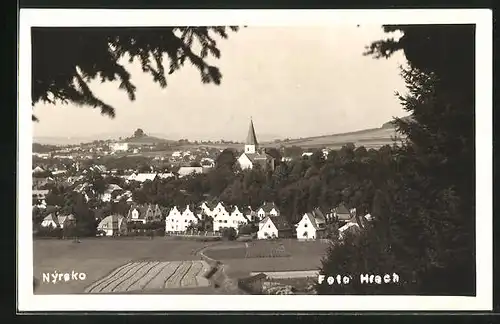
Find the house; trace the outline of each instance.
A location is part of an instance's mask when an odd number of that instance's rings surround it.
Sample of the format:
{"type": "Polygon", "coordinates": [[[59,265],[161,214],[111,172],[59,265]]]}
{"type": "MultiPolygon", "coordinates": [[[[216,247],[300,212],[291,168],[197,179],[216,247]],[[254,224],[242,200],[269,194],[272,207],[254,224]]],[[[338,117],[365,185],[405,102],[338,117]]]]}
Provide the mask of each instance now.
{"type": "Polygon", "coordinates": [[[142,183],[149,180],[150,181],[154,181],[157,176],[157,174],[155,173],[139,173],[131,180],[129,176],[129,181],[134,181],[140,182],[142,183]]]}
{"type": "Polygon", "coordinates": [[[32,170],[32,173],[42,173],[46,171],[42,168],[43,167],[38,166],[36,167],[32,170]]]}
{"type": "Polygon", "coordinates": [[[351,232],[357,232],[355,231],[360,229],[360,228],[357,222],[353,221],[350,221],[346,223],[346,224],[339,228],[339,239],[341,239],[345,238],[346,233],[351,232]]]}
{"type": "Polygon", "coordinates": [[[145,206],[131,206],[128,213],[127,218],[127,222],[138,222],[144,224],[154,222],[158,222],[162,220],[162,212],[158,204],[154,205],[150,204],[145,206]]]}
{"type": "Polygon", "coordinates": [[[51,213],[42,220],[41,226],[44,227],[61,228],[61,229],[75,224],[76,220],[74,215],[71,215],[73,214],[57,216],[57,214],[55,213],[51,213]]]}
{"type": "Polygon", "coordinates": [[[233,207],[228,208],[229,215],[227,223],[223,223],[228,225],[224,227],[233,227],[238,233],[238,230],[241,225],[248,224],[248,220],[243,213],[237,206],[233,206],[233,207]]]}
{"type": "Polygon", "coordinates": [[[33,183],[32,184],[33,188],[41,188],[47,185],[52,184],[55,182],[53,178],[49,177],[40,177],[42,178],[37,177],[33,177],[32,179],[33,183]]]}
{"type": "Polygon", "coordinates": [[[117,195],[124,190],[119,186],[115,184],[109,184],[102,195],[101,196],[101,200],[104,202],[109,202],[112,200],[113,196],[113,194],[117,195]]]}
{"type": "Polygon", "coordinates": [[[33,200],[38,201],[43,201],[45,200],[47,195],[48,195],[50,191],[48,190],[33,190],[32,192],[32,196],[33,200]]]}
{"type": "Polygon", "coordinates": [[[333,210],[333,218],[340,222],[346,222],[350,220],[352,218],[353,214],[353,210],[349,210],[344,204],[340,204],[338,207],[333,210]]]}
{"type": "Polygon", "coordinates": [[[249,222],[256,222],[260,221],[259,216],[258,218],[257,212],[252,209],[251,206],[246,207],[242,208],[241,207],[241,211],[245,217],[249,222]]]}
{"type": "Polygon", "coordinates": [[[202,213],[203,213],[208,216],[213,217],[214,217],[214,212],[215,208],[217,205],[213,203],[206,201],[204,201],[200,206],[202,213]]]}
{"type": "Polygon", "coordinates": [[[179,177],[180,178],[191,175],[200,174],[201,174],[204,172],[204,168],[202,167],[180,167],[178,171],[179,177]]]}
{"type": "Polygon", "coordinates": [[[221,202],[219,202],[213,210],[212,212],[213,222],[213,229],[215,232],[219,232],[222,228],[227,227],[229,227],[228,222],[230,214],[225,205],[221,202]]]}
{"type": "Polygon", "coordinates": [[[114,152],[124,151],[128,151],[129,147],[128,143],[124,143],[114,142],[116,143],[111,143],[109,146],[110,150],[114,152]]]}
{"type": "Polygon", "coordinates": [[[280,215],[280,212],[278,208],[275,204],[274,202],[265,202],[257,211],[257,215],[259,219],[260,220],[261,220],[268,216],[274,217],[280,215]]]}
{"type": "Polygon", "coordinates": [[[170,172],[166,173],[160,173],[156,176],[161,179],[166,179],[170,178],[175,177],[174,173],[170,172]]]}
{"type": "Polygon", "coordinates": [[[302,152],[302,157],[311,157],[313,154],[313,152],[304,152],[303,154],[302,152]]]}
{"type": "Polygon", "coordinates": [[[126,233],[127,229],[127,225],[125,217],[119,215],[113,214],[115,215],[110,215],[101,220],[96,230],[103,231],[105,236],[111,236],[122,235],[126,233]]]}
{"type": "Polygon", "coordinates": [[[260,165],[264,169],[275,170],[275,160],[273,157],[259,149],[259,145],[256,136],[253,122],[251,119],[247,137],[244,148],[244,151],[238,159],[237,161],[239,165],[242,170],[247,169],[252,169],[256,164],[260,165]]]}
{"type": "Polygon", "coordinates": [[[297,239],[302,240],[314,240],[322,237],[323,233],[324,233],[326,220],[323,214],[318,208],[310,212],[305,213],[302,218],[299,222],[296,227],[296,233],[297,239]]]}
{"type": "Polygon", "coordinates": [[[281,215],[282,216],[277,216],[273,217],[267,216],[261,221],[259,223],[259,229],[257,233],[257,239],[282,238],[293,237],[293,229],[285,217],[281,215]]]}
{"type": "Polygon", "coordinates": [[[189,205],[184,208],[183,212],[175,205],[169,212],[166,218],[165,225],[165,232],[185,232],[190,224],[197,224],[199,220],[192,209],[189,205]]]}

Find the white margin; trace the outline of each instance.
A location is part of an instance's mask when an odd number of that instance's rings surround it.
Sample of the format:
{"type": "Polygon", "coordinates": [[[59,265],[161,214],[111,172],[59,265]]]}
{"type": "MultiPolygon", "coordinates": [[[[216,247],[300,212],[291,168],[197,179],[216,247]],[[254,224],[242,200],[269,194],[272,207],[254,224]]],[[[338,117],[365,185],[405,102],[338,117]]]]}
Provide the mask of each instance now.
{"type": "Polygon", "coordinates": [[[492,140],[492,11],[485,9],[431,9],[357,10],[81,10],[59,9],[21,9],[19,30],[18,155],[18,219],[17,223],[18,245],[17,279],[18,283],[18,311],[223,311],[228,310],[251,311],[434,311],[492,310],[492,140]],[[477,297],[371,296],[295,296],[153,295],[33,295],[33,246],[31,222],[31,155],[33,125],[31,119],[31,44],[30,27],[35,26],[129,26],[243,25],[252,26],[316,26],[338,24],[449,24],[470,23],[476,24],[476,233],[477,297]]]}

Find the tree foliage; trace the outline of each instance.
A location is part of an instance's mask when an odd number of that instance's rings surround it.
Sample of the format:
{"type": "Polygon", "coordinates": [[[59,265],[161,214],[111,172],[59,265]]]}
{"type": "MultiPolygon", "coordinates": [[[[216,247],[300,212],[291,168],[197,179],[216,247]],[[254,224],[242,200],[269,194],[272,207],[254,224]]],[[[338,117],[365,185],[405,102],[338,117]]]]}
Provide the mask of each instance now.
{"type": "MultiPolygon", "coordinates": [[[[167,86],[167,77],[189,63],[197,68],[203,83],[221,84],[222,75],[218,68],[208,63],[207,58],[220,58],[221,54],[217,46],[217,38],[228,38],[228,31],[226,27],[179,27],[119,28],[111,27],[101,28],[77,27],[59,28],[37,27],[32,29],[32,106],[39,102],[73,104],[100,109],[101,113],[110,117],[115,117],[115,108],[95,96],[89,85],[92,80],[103,82],[118,82],[118,88],[126,92],[130,100],[135,100],[136,88],[132,82],[130,73],[123,64],[126,58],[129,62],[138,61],[141,65],[142,71],[151,75],[152,79],[163,88],[167,86]]],[[[232,31],[237,31],[238,27],[228,27],[232,31]]]]}
{"type": "Polygon", "coordinates": [[[367,54],[373,54],[377,57],[388,57],[396,51],[403,50],[408,60],[408,67],[402,68],[402,74],[408,89],[408,95],[398,95],[404,109],[410,113],[410,118],[395,120],[396,128],[408,137],[405,145],[390,152],[380,151],[381,161],[389,161],[388,167],[375,182],[377,189],[373,198],[372,213],[375,217],[373,227],[353,237],[347,238],[344,243],[330,250],[323,263],[322,271],[326,274],[333,273],[348,273],[357,276],[363,273],[398,273],[402,281],[396,285],[363,285],[357,284],[341,286],[318,285],[318,293],[323,294],[350,294],[385,293],[448,295],[471,295],[475,294],[474,138],[474,28],[470,26],[452,26],[426,25],[422,26],[385,26],[386,32],[400,30],[405,35],[397,41],[393,39],[378,41],[369,46],[367,54]]]}

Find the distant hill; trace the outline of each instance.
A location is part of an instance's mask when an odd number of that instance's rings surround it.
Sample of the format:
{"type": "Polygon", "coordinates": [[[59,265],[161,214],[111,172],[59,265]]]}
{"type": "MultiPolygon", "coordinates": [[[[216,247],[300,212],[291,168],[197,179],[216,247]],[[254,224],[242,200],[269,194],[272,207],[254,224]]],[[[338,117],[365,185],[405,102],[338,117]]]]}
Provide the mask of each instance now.
{"type": "Polygon", "coordinates": [[[170,143],[174,142],[174,141],[152,136],[145,135],[147,136],[135,137],[131,137],[123,139],[121,142],[126,143],[140,145],[151,145],[163,143],[170,143]]]}
{"type": "MultiPolygon", "coordinates": [[[[305,149],[323,148],[324,147],[331,149],[340,149],[344,144],[353,143],[356,147],[363,146],[366,148],[379,148],[385,145],[389,145],[393,144],[393,139],[396,137],[402,138],[401,134],[397,133],[395,126],[391,120],[390,122],[385,123],[379,128],[375,128],[367,129],[344,133],[303,138],[299,139],[292,139],[285,141],[281,141],[274,143],[263,143],[263,146],[268,147],[291,146],[299,146],[305,149]]],[[[411,117],[403,117],[407,119],[411,117]]]]}

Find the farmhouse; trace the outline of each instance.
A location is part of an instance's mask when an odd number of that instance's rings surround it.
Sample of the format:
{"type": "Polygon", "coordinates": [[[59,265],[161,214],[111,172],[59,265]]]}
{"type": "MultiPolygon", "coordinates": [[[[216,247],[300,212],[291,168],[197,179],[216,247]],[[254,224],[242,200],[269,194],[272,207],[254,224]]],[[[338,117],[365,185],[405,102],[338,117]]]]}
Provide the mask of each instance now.
{"type": "Polygon", "coordinates": [[[263,219],[263,220],[259,222],[259,230],[257,234],[258,239],[283,238],[292,237],[293,233],[292,226],[288,222],[284,216],[276,216],[272,217],[268,216],[263,219]]]}
{"type": "Polygon", "coordinates": [[[302,218],[297,225],[296,230],[297,239],[302,240],[312,240],[316,239],[321,238],[325,228],[325,224],[326,220],[323,214],[319,209],[316,209],[311,212],[305,213],[302,218]]]}
{"type": "Polygon", "coordinates": [[[137,222],[145,224],[148,223],[162,221],[162,212],[158,204],[154,205],[150,204],[145,206],[131,206],[128,213],[127,218],[127,222],[137,222]]]}
{"type": "Polygon", "coordinates": [[[97,228],[99,231],[103,231],[104,232],[106,236],[113,236],[125,234],[127,230],[126,220],[123,216],[119,215],[110,215],[106,217],[105,217],[99,224],[97,228]]]}
{"type": "Polygon", "coordinates": [[[257,215],[259,219],[259,220],[263,220],[264,218],[268,216],[275,217],[280,215],[280,212],[278,208],[275,204],[274,202],[265,202],[257,211],[257,215]]]}
{"type": "Polygon", "coordinates": [[[263,169],[267,169],[274,170],[275,166],[275,159],[268,154],[258,149],[258,144],[254,128],[253,122],[251,119],[247,137],[244,148],[244,152],[237,160],[242,170],[247,169],[252,169],[258,163],[263,169]]]}

